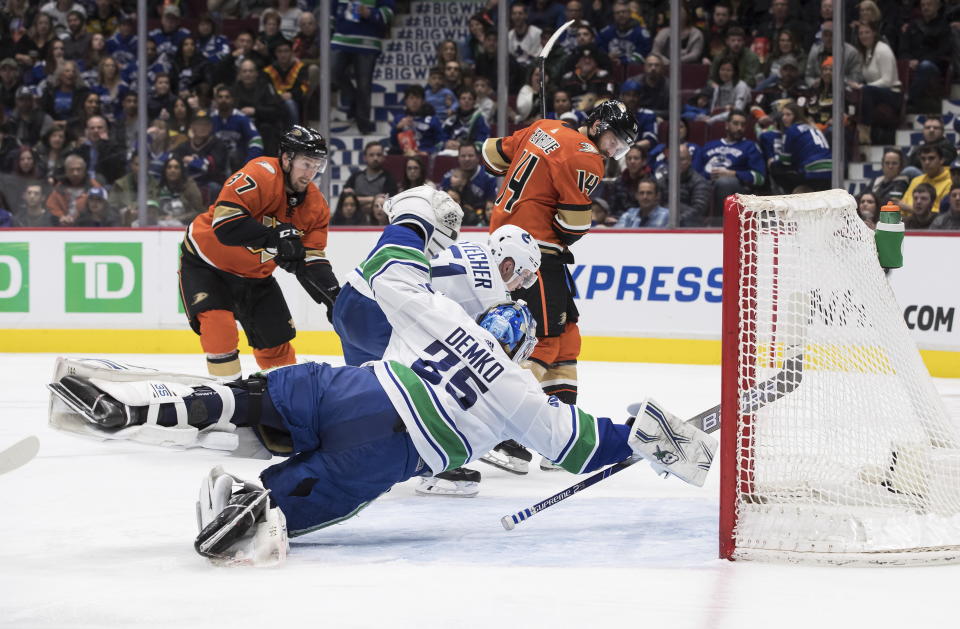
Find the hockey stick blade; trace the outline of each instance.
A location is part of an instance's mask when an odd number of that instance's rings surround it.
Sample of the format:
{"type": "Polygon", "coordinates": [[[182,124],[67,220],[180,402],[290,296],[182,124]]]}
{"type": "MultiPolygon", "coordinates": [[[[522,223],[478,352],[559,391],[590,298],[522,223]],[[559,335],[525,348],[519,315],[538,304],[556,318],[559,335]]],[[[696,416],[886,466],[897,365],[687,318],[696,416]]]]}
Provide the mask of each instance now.
{"type": "Polygon", "coordinates": [[[40,443],[36,436],[29,436],[0,452],[0,474],[7,473],[24,465],[34,458],[38,452],[40,443]]]}
{"type": "MultiPolygon", "coordinates": [[[[794,391],[802,381],[803,352],[801,347],[797,354],[786,359],[783,367],[777,374],[744,392],[741,397],[741,413],[754,412],[794,391]]],[[[623,470],[642,459],[635,459],[618,463],[598,472],[568,488],[528,508],[511,515],[501,517],[501,523],[505,530],[511,530],[537,513],[623,470]]],[[[691,417],[686,422],[707,433],[713,433],[721,427],[720,404],[691,417]]]]}

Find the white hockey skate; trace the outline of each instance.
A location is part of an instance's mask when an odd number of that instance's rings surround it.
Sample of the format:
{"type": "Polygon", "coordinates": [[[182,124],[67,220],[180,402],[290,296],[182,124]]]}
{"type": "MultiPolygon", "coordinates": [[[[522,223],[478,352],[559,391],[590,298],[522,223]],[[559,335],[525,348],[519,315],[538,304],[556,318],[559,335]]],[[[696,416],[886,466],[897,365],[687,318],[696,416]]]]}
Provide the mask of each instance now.
{"type": "Polygon", "coordinates": [[[693,485],[702,486],[709,471],[718,442],[710,435],[663,410],[659,404],[648,398],[642,402],[629,405],[627,410],[634,419],[628,443],[633,450],[635,458],[647,460],[656,472],[673,475],[693,485]]]}
{"type": "Polygon", "coordinates": [[[478,495],[481,476],[479,471],[461,467],[447,472],[443,472],[432,477],[423,477],[415,490],[416,494],[423,496],[441,496],[471,498],[478,495]]]}

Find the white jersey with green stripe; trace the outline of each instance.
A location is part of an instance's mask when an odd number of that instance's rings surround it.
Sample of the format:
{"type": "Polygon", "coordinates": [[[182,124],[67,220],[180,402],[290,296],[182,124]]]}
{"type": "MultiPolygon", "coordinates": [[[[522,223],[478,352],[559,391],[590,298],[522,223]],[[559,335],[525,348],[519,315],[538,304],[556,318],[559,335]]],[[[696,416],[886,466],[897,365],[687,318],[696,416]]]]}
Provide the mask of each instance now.
{"type": "Polygon", "coordinates": [[[516,439],[576,474],[583,470],[598,447],[598,433],[595,419],[574,406],[560,403],[555,397],[546,397],[533,374],[510,360],[492,336],[479,326],[458,304],[430,287],[430,263],[422,251],[404,244],[406,228],[401,228],[394,239],[387,230],[377,249],[359,268],[394,330],[386,360],[373,364],[377,377],[403,421],[414,444],[427,466],[435,473],[459,467],[482,456],[505,439],[516,439]]]}

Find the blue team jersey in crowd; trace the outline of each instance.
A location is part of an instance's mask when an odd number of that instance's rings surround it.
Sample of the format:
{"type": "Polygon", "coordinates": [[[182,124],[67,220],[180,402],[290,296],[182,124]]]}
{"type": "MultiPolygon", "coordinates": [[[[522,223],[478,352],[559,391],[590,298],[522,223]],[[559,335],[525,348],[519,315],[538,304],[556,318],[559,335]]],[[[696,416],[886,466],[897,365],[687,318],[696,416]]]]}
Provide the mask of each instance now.
{"type": "MultiPolygon", "coordinates": [[[[478,166],[475,173],[471,178],[469,183],[478,197],[486,201],[491,200],[497,195],[497,179],[493,176],[486,172],[484,168],[478,166]]],[[[453,170],[444,174],[440,187],[443,190],[449,190],[453,170]]]]}
{"type": "Polygon", "coordinates": [[[263,140],[250,118],[235,108],[232,113],[225,118],[216,113],[211,117],[214,135],[226,144],[230,153],[237,149],[244,150],[246,154],[246,161],[262,156],[264,152],[263,140]]]}
{"type": "Polygon", "coordinates": [[[646,108],[640,108],[635,113],[640,133],[638,140],[647,140],[654,146],[658,143],[657,124],[657,119],[654,111],[646,108]]]}
{"type": "MultiPolygon", "coordinates": [[[[666,147],[665,142],[657,145],[648,152],[648,163],[652,165],[654,172],[666,167],[668,163],[668,159],[665,151],[666,147]]],[[[701,147],[695,143],[689,142],[683,143],[688,149],[691,159],[691,164],[695,162],[695,157],[697,152],[701,147]]]]}
{"type": "Polygon", "coordinates": [[[201,53],[208,62],[214,63],[223,59],[230,54],[230,46],[228,41],[223,35],[211,35],[205,42],[197,41],[197,45],[201,53]]]}
{"type": "Polygon", "coordinates": [[[745,139],[735,142],[730,142],[724,138],[719,140],[708,142],[701,150],[697,151],[693,164],[696,171],[709,180],[711,171],[719,168],[732,170],[736,172],[737,178],[746,184],[754,187],[762,185],[765,179],[766,167],[761,153],[755,142],[745,139]]]}
{"type": "Polygon", "coordinates": [[[652,46],[652,39],[648,30],[633,21],[631,28],[625,31],[619,31],[615,25],[611,25],[601,30],[597,37],[597,45],[613,59],[618,59],[622,64],[643,63],[646,56],[650,53],[652,46]]]}
{"type": "Polygon", "coordinates": [[[160,28],[154,29],[149,32],[148,37],[156,43],[158,55],[166,55],[171,59],[175,58],[180,46],[184,39],[192,36],[189,30],[182,27],[170,33],[166,33],[160,28]]]}
{"type": "Polygon", "coordinates": [[[382,50],[384,38],[392,21],[395,4],[394,0],[339,0],[335,10],[335,30],[331,42],[331,48],[357,53],[368,53],[379,54],[382,50]],[[359,6],[366,6],[372,10],[368,18],[362,18],[359,13],[359,6]]]}
{"type": "Polygon", "coordinates": [[[106,49],[119,65],[122,68],[135,61],[137,57],[137,48],[138,42],[136,34],[128,37],[123,37],[119,31],[118,31],[106,41],[106,49]]]}
{"type": "MultiPolygon", "coordinates": [[[[442,139],[442,126],[439,117],[430,112],[429,114],[413,116],[414,124],[412,129],[417,142],[417,149],[429,153],[433,153],[442,139]]],[[[398,134],[402,132],[396,128],[401,120],[410,114],[405,111],[394,112],[394,119],[391,125],[391,144],[394,148],[400,146],[398,134]]]]}
{"type": "Polygon", "coordinates": [[[832,154],[827,140],[823,133],[817,128],[804,123],[797,123],[792,125],[784,132],[783,145],[782,151],[778,155],[778,160],[786,166],[791,166],[806,177],[820,179],[830,179],[832,171],[832,154]]]}

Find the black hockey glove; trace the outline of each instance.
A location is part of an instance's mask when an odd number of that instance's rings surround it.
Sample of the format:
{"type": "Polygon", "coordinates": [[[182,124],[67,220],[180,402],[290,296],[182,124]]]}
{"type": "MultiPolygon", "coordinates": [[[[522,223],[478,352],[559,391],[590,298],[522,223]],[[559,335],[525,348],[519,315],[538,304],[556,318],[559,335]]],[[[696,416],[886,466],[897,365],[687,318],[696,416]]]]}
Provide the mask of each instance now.
{"type": "Polygon", "coordinates": [[[279,267],[288,272],[296,274],[303,269],[305,258],[305,248],[297,231],[291,224],[279,224],[271,235],[275,241],[276,254],[274,260],[279,267]]]}

